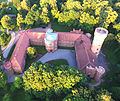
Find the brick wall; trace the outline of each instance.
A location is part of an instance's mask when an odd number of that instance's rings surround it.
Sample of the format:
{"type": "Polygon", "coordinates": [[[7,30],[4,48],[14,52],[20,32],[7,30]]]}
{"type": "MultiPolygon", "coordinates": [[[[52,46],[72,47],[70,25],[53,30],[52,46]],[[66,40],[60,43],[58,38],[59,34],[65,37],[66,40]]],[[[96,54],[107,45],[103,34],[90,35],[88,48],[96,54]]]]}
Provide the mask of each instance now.
{"type": "Polygon", "coordinates": [[[58,46],[69,47],[74,47],[75,42],[67,41],[58,41],[58,46]]]}

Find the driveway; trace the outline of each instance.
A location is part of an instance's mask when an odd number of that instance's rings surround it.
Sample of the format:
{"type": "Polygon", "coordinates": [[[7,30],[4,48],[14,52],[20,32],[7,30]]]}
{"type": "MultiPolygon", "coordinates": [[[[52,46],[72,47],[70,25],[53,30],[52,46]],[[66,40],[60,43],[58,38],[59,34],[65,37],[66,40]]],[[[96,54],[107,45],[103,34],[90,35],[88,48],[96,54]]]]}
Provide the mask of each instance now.
{"type": "Polygon", "coordinates": [[[41,61],[43,63],[53,60],[59,59],[63,59],[67,60],[67,61],[69,65],[69,66],[73,67],[77,67],[76,59],[75,55],[75,51],[73,50],[63,49],[59,49],[53,53],[52,52],[48,53],[47,53],[37,61],[41,61]]]}

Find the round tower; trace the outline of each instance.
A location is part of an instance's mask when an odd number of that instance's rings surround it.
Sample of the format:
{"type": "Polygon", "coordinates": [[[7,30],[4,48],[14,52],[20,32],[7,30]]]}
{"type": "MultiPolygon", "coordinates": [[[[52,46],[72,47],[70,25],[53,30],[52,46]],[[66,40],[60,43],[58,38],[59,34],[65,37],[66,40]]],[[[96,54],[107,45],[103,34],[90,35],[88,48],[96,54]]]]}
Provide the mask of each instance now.
{"type": "Polygon", "coordinates": [[[92,43],[92,47],[91,48],[92,52],[96,54],[96,56],[98,56],[101,49],[103,43],[108,34],[108,30],[104,28],[100,27],[99,27],[95,29],[93,42],[92,43]]]}

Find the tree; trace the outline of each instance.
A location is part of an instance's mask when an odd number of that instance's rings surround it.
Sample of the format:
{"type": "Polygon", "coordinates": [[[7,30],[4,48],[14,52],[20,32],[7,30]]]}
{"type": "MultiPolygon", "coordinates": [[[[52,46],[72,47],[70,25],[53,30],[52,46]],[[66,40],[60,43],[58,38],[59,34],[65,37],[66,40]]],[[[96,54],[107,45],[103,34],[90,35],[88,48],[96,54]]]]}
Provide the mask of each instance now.
{"type": "Polygon", "coordinates": [[[14,83],[13,83],[15,87],[19,89],[20,88],[22,87],[23,81],[22,83],[22,78],[18,77],[15,77],[15,79],[14,83]]]}
{"type": "Polygon", "coordinates": [[[4,89],[7,83],[7,76],[4,72],[3,74],[3,71],[0,71],[0,88],[3,88],[4,89]]]}
{"type": "Polygon", "coordinates": [[[33,58],[36,57],[37,53],[36,49],[33,47],[28,47],[27,49],[27,53],[29,57],[29,58],[33,58]]]}
{"type": "Polygon", "coordinates": [[[17,24],[20,28],[24,27],[25,22],[24,19],[22,15],[18,13],[17,16],[17,24]]]}
{"type": "Polygon", "coordinates": [[[112,23],[114,23],[118,16],[117,12],[113,10],[113,8],[109,6],[109,2],[108,1],[98,0],[83,0],[80,2],[81,1],[72,0],[68,0],[62,4],[60,14],[59,12],[58,21],[59,22],[65,23],[68,26],[70,26],[76,29],[82,28],[83,31],[88,32],[93,32],[95,26],[96,28],[96,26],[108,28],[108,26],[112,23]]]}
{"type": "Polygon", "coordinates": [[[26,24],[31,26],[41,18],[39,18],[40,14],[40,10],[38,9],[40,9],[35,3],[31,8],[31,9],[27,14],[25,20],[25,22],[26,24]]]}
{"type": "Polygon", "coordinates": [[[1,48],[1,44],[0,47],[0,66],[4,64],[3,63],[4,60],[1,48]]]}
{"type": "Polygon", "coordinates": [[[10,31],[8,30],[13,30],[15,28],[15,24],[13,20],[14,19],[12,19],[8,16],[6,15],[2,17],[1,22],[2,26],[7,29],[7,33],[10,31]]]}
{"type": "Polygon", "coordinates": [[[21,7],[21,0],[12,0],[14,7],[18,8],[17,9],[18,11],[21,7]]]}
{"type": "Polygon", "coordinates": [[[41,14],[40,15],[40,19],[41,19],[43,24],[46,24],[50,22],[50,20],[48,16],[48,8],[47,7],[43,7],[42,10],[41,14]]]}
{"type": "Polygon", "coordinates": [[[12,101],[12,96],[8,93],[6,93],[3,97],[3,101],[12,101]]]}
{"type": "Polygon", "coordinates": [[[11,39],[11,34],[9,32],[8,34],[4,32],[0,35],[0,39],[2,47],[4,47],[8,44],[11,39]]]}
{"type": "Polygon", "coordinates": [[[37,97],[39,97],[44,100],[46,99],[50,99],[50,98],[55,96],[55,95],[59,96],[64,93],[65,94],[70,91],[70,89],[78,84],[84,85],[86,81],[86,77],[85,74],[84,74],[75,68],[69,67],[71,66],[64,65],[53,67],[52,65],[48,64],[42,64],[38,62],[36,63],[34,63],[30,66],[28,71],[26,71],[24,77],[23,75],[23,80],[26,92],[27,91],[28,91],[33,94],[37,97]]]}
{"type": "Polygon", "coordinates": [[[85,87],[81,86],[79,87],[80,86],[77,87],[73,89],[72,89],[71,93],[66,96],[63,100],[64,101],[94,101],[94,97],[92,97],[92,90],[90,90],[87,86],[85,87]]]}
{"type": "Polygon", "coordinates": [[[111,92],[110,94],[107,90],[104,89],[102,89],[98,91],[95,97],[95,100],[98,101],[111,101],[112,100],[111,96],[111,92]]]}
{"type": "Polygon", "coordinates": [[[29,0],[23,0],[21,3],[21,7],[26,10],[29,11],[31,7],[31,5],[29,0]]]}

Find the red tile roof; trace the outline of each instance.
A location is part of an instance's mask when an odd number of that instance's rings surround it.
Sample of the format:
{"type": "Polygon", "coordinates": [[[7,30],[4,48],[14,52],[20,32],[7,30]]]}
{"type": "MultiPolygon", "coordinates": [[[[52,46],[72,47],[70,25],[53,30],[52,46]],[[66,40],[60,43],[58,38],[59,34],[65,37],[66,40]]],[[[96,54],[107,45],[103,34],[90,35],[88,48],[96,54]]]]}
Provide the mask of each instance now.
{"type": "Polygon", "coordinates": [[[22,33],[18,41],[14,50],[10,59],[12,66],[13,67],[17,67],[15,66],[19,67],[22,67],[23,60],[25,59],[26,50],[29,44],[29,39],[26,34],[27,33],[23,33],[23,35],[22,33]]]}
{"type": "Polygon", "coordinates": [[[96,55],[92,52],[90,48],[91,44],[90,41],[86,40],[84,40],[86,36],[84,34],[84,37],[83,35],[81,39],[80,37],[77,41],[76,39],[75,46],[76,56],[77,64],[79,69],[82,70],[85,68],[86,68],[86,66],[90,65],[94,67],[97,65],[97,61],[95,60],[97,60],[96,55]]]}
{"type": "Polygon", "coordinates": [[[30,40],[44,40],[45,36],[46,33],[44,32],[31,31],[29,32],[30,31],[26,32],[26,34],[30,40]]]}
{"type": "Polygon", "coordinates": [[[58,40],[61,41],[74,41],[78,39],[81,35],[82,34],[78,34],[69,32],[57,32],[58,34],[58,40]]]}
{"type": "MultiPolygon", "coordinates": [[[[58,33],[58,41],[71,41],[75,42],[76,59],[77,60],[78,68],[81,70],[83,70],[86,66],[90,64],[90,66],[91,64],[94,68],[96,64],[96,60],[97,60],[95,55],[91,50],[91,43],[89,38],[86,35],[85,36],[81,30],[74,30],[70,32],[55,32],[58,33]]],[[[25,60],[25,56],[27,48],[29,45],[29,40],[44,40],[46,32],[45,34],[45,32],[41,32],[29,30],[25,31],[21,31],[20,33],[21,35],[17,43],[13,53],[10,60],[13,67],[21,67],[23,68],[19,68],[17,72],[22,72],[22,69],[25,67],[22,67],[23,61],[25,60]]]]}

